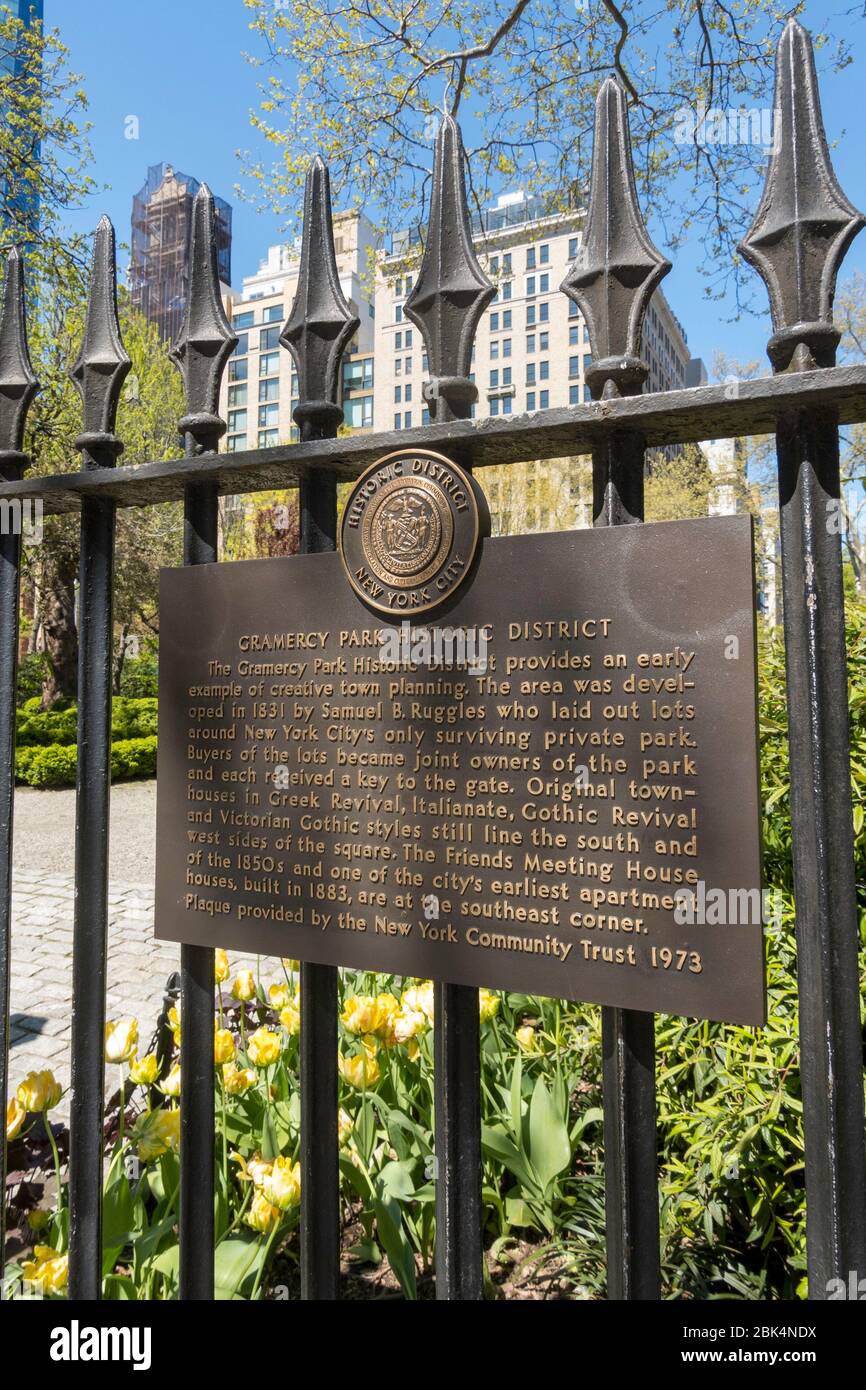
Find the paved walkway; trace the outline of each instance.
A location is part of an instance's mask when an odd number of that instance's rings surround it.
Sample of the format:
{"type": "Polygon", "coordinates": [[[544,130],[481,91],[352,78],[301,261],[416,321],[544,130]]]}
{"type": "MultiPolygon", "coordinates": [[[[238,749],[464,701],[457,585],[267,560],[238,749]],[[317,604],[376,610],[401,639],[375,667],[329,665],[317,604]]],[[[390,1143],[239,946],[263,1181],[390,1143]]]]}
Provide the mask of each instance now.
{"type": "MultiPolygon", "coordinates": [[[[9,1079],[13,1087],[30,1069],[52,1068],[67,1091],[70,1081],[71,982],[74,893],[73,862],[74,792],[21,790],[16,793],[11,1001],[12,1044],[9,1079]]],[[[157,1020],[168,976],[179,967],[179,946],[153,939],[153,890],[155,782],[121,784],[112,791],[107,1018],[135,1015],[139,1020],[140,1051],[145,1052],[157,1020]]],[[[231,954],[232,968],[255,967],[254,960],[231,954]]],[[[262,962],[264,978],[278,978],[278,963],[262,962]]],[[[108,1068],[107,1089],[116,1090],[116,1068],[108,1068]]],[[[68,1118],[68,1092],[55,1115],[68,1118]]]]}

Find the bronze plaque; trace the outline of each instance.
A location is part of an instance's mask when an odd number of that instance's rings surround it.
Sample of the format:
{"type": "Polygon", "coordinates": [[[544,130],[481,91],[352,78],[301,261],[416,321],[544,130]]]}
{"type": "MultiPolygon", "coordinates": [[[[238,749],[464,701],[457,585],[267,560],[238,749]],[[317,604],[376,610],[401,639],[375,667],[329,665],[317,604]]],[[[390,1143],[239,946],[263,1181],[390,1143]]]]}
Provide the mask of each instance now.
{"type": "Polygon", "coordinates": [[[371,970],[750,1024],[765,1021],[751,519],[733,517],[483,540],[473,576],[427,623],[373,614],[347,582],[339,554],[324,554],[162,571],[161,612],[156,936],[371,970]]]}

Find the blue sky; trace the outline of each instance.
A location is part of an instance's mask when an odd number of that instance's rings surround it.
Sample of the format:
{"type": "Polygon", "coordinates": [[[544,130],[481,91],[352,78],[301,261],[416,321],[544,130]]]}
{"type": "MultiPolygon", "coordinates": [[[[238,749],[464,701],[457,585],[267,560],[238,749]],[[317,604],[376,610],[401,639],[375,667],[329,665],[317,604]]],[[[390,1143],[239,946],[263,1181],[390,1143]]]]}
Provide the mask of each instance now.
{"type": "MultiPolygon", "coordinates": [[[[257,45],[247,28],[248,14],[239,0],[82,0],[45,0],[46,25],[58,28],[71,53],[71,65],[83,75],[90,102],[96,180],[109,186],[75,217],[76,227],[90,228],[104,210],[114,221],[120,241],[128,242],[132,196],[143,183],[148,165],[164,161],[210,184],[214,192],[233,203],[233,281],[254,270],[269,244],[279,239],[279,218],[259,212],[233,192],[242,175],[237,150],[262,148],[249,124],[249,110],[257,104],[256,72],[241,55],[257,45]],[[126,139],[128,116],[138,117],[138,139],[126,139]]],[[[681,248],[663,288],[686,329],[692,351],[710,365],[717,348],[740,360],[765,360],[764,346],[769,333],[769,316],[743,318],[739,323],[726,323],[731,311],[724,303],[704,303],[696,269],[702,249],[696,245],[681,248]]],[[[826,73],[821,85],[827,138],[838,143],[832,155],[842,187],[857,206],[866,208],[866,161],[863,154],[862,111],[866,77],[866,26],[854,30],[854,62],[840,74],[826,73]]],[[[815,0],[802,18],[807,27],[819,28],[830,16],[844,14],[844,0],[815,0]]],[[[866,231],[850,250],[843,272],[866,271],[866,231]]],[[[833,26],[838,33],[846,21],[839,18],[833,26]]]]}

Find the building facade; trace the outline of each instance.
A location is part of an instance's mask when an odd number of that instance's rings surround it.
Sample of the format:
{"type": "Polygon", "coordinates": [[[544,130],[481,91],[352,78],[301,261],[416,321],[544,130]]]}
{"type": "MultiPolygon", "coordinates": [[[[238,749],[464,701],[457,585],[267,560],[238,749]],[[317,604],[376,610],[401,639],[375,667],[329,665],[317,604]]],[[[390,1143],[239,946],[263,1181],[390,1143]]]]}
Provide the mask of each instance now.
{"type": "MultiPolygon", "coordinates": [[[[189,278],[189,240],[194,198],[200,186],[197,180],[174,170],[168,163],[150,166],[145,184],[133,198],[131,252],[129,279],[132,302],[158,330],[163,341],[172,342],[177,338],[183,322],[189,278]]],[[[218,268],[221,281],[228,287],[231,280],[231,206],[222,199],[214,197],[218,268]]]]}

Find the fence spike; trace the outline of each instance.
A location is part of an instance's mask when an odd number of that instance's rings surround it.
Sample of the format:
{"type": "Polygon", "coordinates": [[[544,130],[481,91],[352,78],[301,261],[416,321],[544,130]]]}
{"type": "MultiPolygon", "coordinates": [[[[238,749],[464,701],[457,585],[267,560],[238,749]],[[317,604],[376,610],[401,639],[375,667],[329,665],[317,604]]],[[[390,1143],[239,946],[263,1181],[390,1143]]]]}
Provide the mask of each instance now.
{"type": "Polygon", "coordinates": [[[776,371],[787,368],[799,343],[810,348],[820,365],[833,365],[840,334],[833,328],[832,313],[836,276],[849,246],[866,221],[844,194],[833,171],[824,130],[811,40],[807,31],[792,17],[786,24],[777,48],[774,105],[774,138],[763,193],[751,227],[737,249],[759,274],[768,289],[774,331],[767,352],[776,371]]]}
{"type": "Polygon", "coordinates": [[[227,318],[220,293],[213,195],[206,184],[202,184],[194,197],[189,252],[190,274],[183,326],[169,354],[183,375],[187,413],[179,422],[179,430],[194,437],[197,453],[213,449],[227,426],[219,415],[219,397],[222,374],[238,340],[227,318]]]}
{"type": "Polygon", "coordinates": [[[29,357],[26,323],[23,266],[17,248],[12,247],[7,254],[2,309],[0,313],[0,457],[4,462],[19,461],[23,465],[22,444],[28,408],[40,388],[29,357]]]}
{"type": "Polygon", "coordinates": [[[465,187],[465,158],[460,127],[449,114],[444,114],[436,137],[430,211],[426,241],[419,275],[405,303],[404,314],[421,331],[427,350],[431,380],[424,386],[424,395],[436,420],[467,417],[479,392],[469,378],[473,345],[480,318],[496,291],[480,265],[473,245],[465,187]]]}
{"type": "Polygon", "coordinates": [[[621,83],[611,75],[601,84],[596,103],[589,211],[578,256],[561,285],[561,290],[580,307],[587,324],[594,362],[585,373],[594,400],[606,393],[633,394],[641,390],[649,369],[640,356],[642,322],[653,293],[672,265],[652,243],[639,205],[633,166],[626,93],[621,83]]]}
{"type": "Polygon", "coordinates": [[[337,266],[333,232],[329,172],[321,156],[315,155],[307,174],[305,188],[302,250],[297,289],[291,310],[278,341],[290,352],[297,368],[299,387],[299,403],[294,412],[294,419],[306,437],[316,437],[321,428],[336,429],[343,419],[343,412],[337,401],[341,359],[360,322],[342,293],[337,266]]]}
{"type": "Polygon", "coordinates": [[[84,337],[80,352],[70,374],[82,398],[84,414],[84,432],[75,442],[84,455],[84,467],[110,465],[122,451],[123,445],[115,434],[116,413],[122,384],[132,364],[122,342],[117,312],[115,234],[110,220],[103,214],[96,229],[84,337]]]}

